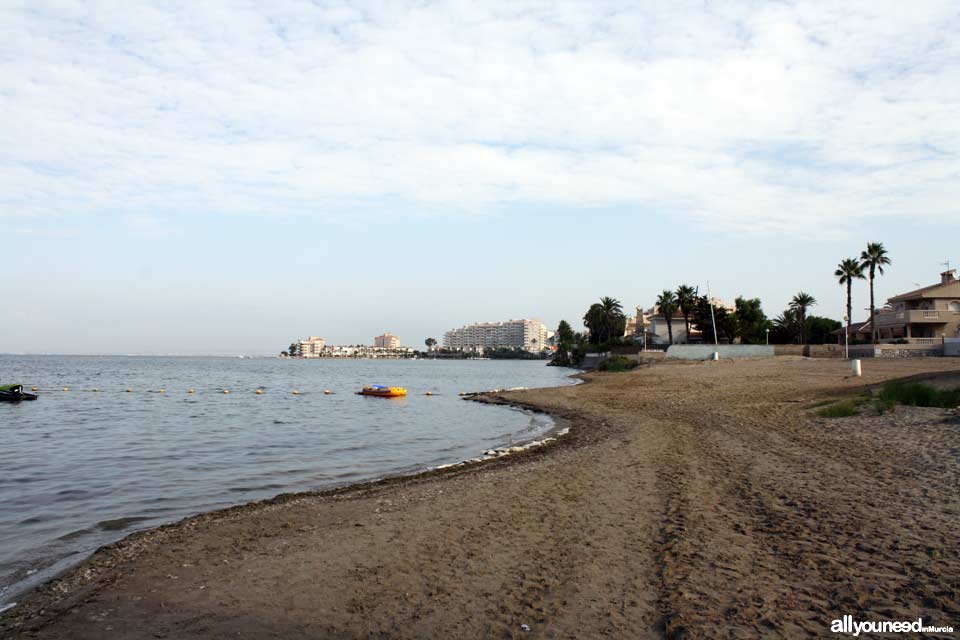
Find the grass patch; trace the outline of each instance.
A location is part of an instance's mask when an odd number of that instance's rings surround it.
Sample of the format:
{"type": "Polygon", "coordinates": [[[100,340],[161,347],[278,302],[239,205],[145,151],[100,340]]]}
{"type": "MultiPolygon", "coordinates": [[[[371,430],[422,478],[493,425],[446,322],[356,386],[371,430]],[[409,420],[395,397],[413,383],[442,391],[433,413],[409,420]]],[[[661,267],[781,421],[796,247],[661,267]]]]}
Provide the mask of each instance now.
{"type": "Polygon", "coordinates": [[[894,382],[886,383],[878,395],[878,410],[885,409],[891,409],[896,403],[910,406],[951,408],[960,406],[960,388],[947,390],[939,389],[920,382],[894,382]]]}
{"type": "Polygon", "coordinates": [[[860,410],[857,403],[850,401],[844,401],[822,408],[817,411],[817,415],[828,418],[834,418],[855,416],[860,414],[860,410]]]}
{"type": "Polygon", "coordinates": [[[827,406],[835,403],[838,400],[832,399],[824,400],[812,404],[807,407],[809,409],[815,409],[827,406]]]}

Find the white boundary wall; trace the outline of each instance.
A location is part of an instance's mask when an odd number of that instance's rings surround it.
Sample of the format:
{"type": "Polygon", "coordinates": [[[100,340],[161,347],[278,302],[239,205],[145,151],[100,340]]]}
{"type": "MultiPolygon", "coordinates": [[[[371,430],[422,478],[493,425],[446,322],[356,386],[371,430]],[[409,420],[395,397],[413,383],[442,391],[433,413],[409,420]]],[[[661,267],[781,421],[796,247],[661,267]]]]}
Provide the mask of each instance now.
{"type": "Polygon", "coordinates": [[[710,360],[714,352],[718,352],[721,358],[756,358],[771,357],[775,355],[774,345],[685,345],[671,345],[666,352],[666,357],[687,360],[710,360]]]}

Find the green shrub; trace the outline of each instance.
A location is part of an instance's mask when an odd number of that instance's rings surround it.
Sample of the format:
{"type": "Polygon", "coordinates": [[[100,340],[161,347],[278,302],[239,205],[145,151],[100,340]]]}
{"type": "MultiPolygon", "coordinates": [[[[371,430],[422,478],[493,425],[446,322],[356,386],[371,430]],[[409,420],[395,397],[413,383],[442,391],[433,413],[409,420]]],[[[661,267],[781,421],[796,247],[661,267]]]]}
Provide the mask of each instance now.
{"type": "Polygon", "coordinates": [[[822,408],[817,413],[820,417],[832,418],[847,417],[859,415],[860,411],[857,405],[853,402],[845,401],[822,408]]]}
{"type": "Polygon", "coordinates": [[[895,404],[923,407],[936,407],[951,408],[960,405],[960,389],[942,390],[920,382],[911,382],[896,381],[885,384],[878,396],[878,406],[881,404],[890,409],[895,404]]]}
{"type": "Polygon", "coordinates": [[[613,355],[599,363],[598,370],[602,371],[617,372],[622,372],[632,370],[639,364],[621,355],[613,355]]]}

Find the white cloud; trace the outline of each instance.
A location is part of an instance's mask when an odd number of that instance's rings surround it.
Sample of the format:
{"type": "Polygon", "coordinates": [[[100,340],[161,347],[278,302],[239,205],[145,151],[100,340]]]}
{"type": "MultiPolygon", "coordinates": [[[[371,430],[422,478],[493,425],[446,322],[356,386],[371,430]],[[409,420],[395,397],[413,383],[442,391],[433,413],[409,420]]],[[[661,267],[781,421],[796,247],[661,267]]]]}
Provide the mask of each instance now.
{"type": "Polygon", "coordinates": [[[698,3],[534,3],[367,4],[324,6],[289,0],[238,5],[203,2],[172,8],[166,3],[29,3],[0,12],[0,216],[103,214],[156,217],[168,212],[323,214],[392,201],[435,211],[474,212],[518,204],[631,205],[725,229],[796,230],[801,222],[835,226],[878,215],[953,219],[960,196],[960,45],[954,36],[960,26],[954,3],[728,4],[718,9],[698,3]]]}

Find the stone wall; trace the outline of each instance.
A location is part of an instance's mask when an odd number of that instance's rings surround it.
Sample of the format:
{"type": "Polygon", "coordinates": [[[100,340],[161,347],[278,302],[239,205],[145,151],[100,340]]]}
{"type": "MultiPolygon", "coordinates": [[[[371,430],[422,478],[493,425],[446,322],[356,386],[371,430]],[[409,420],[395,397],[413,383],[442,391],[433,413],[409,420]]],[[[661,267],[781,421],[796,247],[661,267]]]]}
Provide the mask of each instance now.
{"type": "Polygon", "coordinates": [[[945,354],[943,345],[912,345],[906,344],[902,345],[886,344],[876,346],[876,353],[875,357],[888,358],[929,357],[941,357],[945,354]]]}
{"type": "MultiPolygon", "coordinates": [[[[792,355],[819,358],[843,358],[845,353],[843,345],[829,344],[823,345],[774,345],[775,355],[792,355]]],[[[850,350],[851,355],[853,356],[857,347],[851,345],[850,350]]],[[[868,357],[866,356],[854,356],[857,357],[868,357]]]]}
{"type": "Polygon", "coordinates": [[[708,345],[684,344],[670,346],[665,354],[667,358],[690,360],[709,360],[714,352],[719,352],[721,358],[747,358],[770,357],[775,355],[774,345],[708,345]]]}

